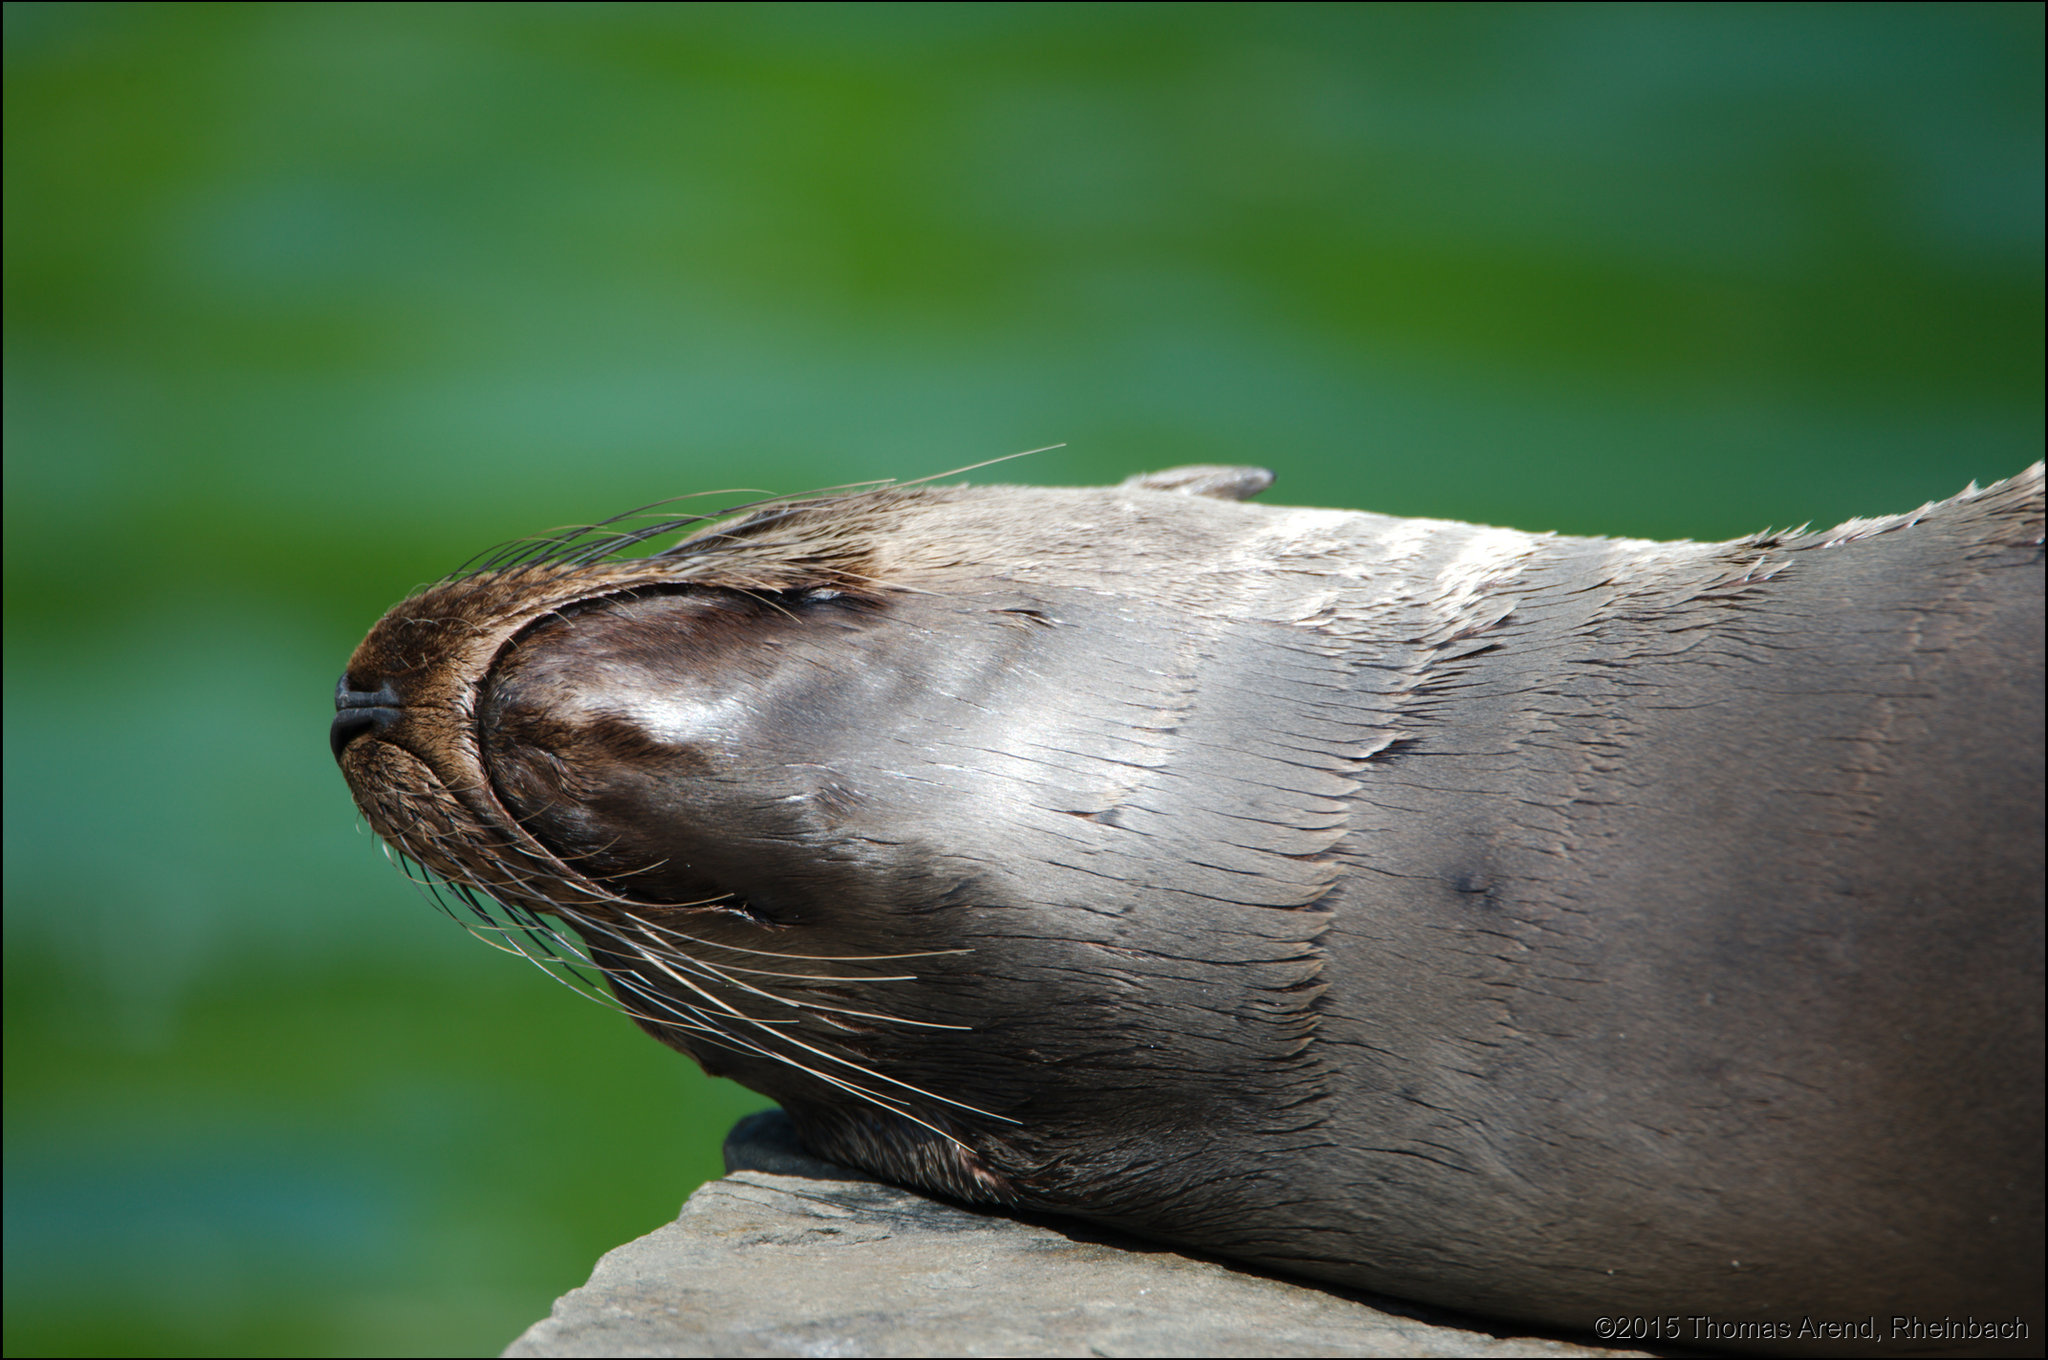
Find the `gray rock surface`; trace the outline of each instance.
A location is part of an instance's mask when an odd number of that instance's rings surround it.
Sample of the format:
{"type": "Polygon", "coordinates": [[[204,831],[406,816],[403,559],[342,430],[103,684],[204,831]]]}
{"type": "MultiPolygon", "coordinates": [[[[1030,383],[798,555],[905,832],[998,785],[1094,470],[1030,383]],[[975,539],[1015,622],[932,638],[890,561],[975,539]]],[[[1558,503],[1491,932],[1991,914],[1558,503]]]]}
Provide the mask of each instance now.
{"type": "Polygon", "coordinates": [[[779,1111],[743,1120],[725,1144],[729,1175],[693,1193],[676,1221],[604,1255],[586,1286],[572,1291],[503,1353],[508,1356],[1263,1356],[1619,1356],[1644,1354],[1470,1328],[1470,1320],[1258,1275],[1075,1224],[1025,1221],[939,1202],[807,1156],[779,1111]]]}

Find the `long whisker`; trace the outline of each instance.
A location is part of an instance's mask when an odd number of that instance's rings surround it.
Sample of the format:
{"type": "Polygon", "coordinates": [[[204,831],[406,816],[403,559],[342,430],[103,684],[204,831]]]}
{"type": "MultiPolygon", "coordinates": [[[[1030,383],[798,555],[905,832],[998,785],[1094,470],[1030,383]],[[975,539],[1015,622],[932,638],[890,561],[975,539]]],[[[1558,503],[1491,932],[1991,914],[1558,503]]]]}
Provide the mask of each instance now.
{"type": "Polygon", "coordinates": [[[721,967],[685,955],[677,956],[665,951],[658,953],[598,921],[576,920],[579,929],[601,931],[633,949],[659,970],[671,976],[670,965],[672,959],[683,959],[694,965],[697,971],[742,991],[800,1009],[829,1012],[923,1028],[962,1030],[970,1027],[911,1020],[852,1008],[833,1006],[811,999],[793,1000],[750,985],[731,976],[735,971],[816,981],[916,981],[915,975],[891,978],[836,978],[787,973],[769,973],[764,970],[721,967]]]}
{"type": "MultiPolygon", "coordinates": [[[[826,1061],[840,1064],[873,1079],[898,1087],[914,1095],[945,1104],[976,1114],[1013,1123],[1018,1122],[965,1103],[936,1095],[805,1042],[791,1035],[783,1034],[778,1038],[826,1061]]],[[[661,956],[634,945],[635,949],[651,967],[675,980],[732,1016],[751,1025],[760,1025],[765,1023],[710,995],[697,985],[669,967],[661,956]]],[[[759,995],[769,995],[752,988],[744,988],[759,995]]],[[[621,936],[621,943],[633,944],[621,936]]]]}
{"type": "MultiPolygon", "coordinates": [[[[689,936],[635,914],[628,929],[553,903],[549,912],[577,926],[578,930],[611,939],[631,958],[701,1000],[700,1006],[649,986],[633,971],[607,969],[594,961],[587,946],[560,930],[534,910],[429,871],[413,857],[386,845],[385,852],[437,907],[490,947],[523,957],[562,984],[636,1020],[680,1029],[725,1047],[789,1066],[859,1099],[910,1120],[957,1144],[955,1136],[917,1115],[905,1098],[923,1099],[1006,1124],[1020,1121],[917,1087],[786,1032],[796,1018],[781,1020],[752,1015],[709,990],[716,984],[809,1014],[837,1027],[832,1015],[921,1028],[962,1030],[970,1028],[833,1005],[813,998],[791,998],[732,976],[739,972],[762,978],[851,983],[917,980],[914,975],[867,977],[807,974],[716,964],[668,946],[669,942],[792,961],[853,962],[965,953],[969,950],[942,950],[893,955],[815,956],[753,949],[689,936]],[[446,900],[451,895],[467,910],[459,912],[446,900]],[[627,1004],[616,993],[630,994],[638,1004],[627,1004]],[[755,1032],[756,1038],[734,1030],[735,1024],[755,1032]],[[871,1082],[903,1093],[871,1089],[871,1082]],[[834,1066],[858,1076],[839,1076],[834,1066]],[[794,1047],[811,1060],[784,1050],[794,1047]]],[[[537,881],[540,876],[520,873],[512,878],[537,881]]]]}

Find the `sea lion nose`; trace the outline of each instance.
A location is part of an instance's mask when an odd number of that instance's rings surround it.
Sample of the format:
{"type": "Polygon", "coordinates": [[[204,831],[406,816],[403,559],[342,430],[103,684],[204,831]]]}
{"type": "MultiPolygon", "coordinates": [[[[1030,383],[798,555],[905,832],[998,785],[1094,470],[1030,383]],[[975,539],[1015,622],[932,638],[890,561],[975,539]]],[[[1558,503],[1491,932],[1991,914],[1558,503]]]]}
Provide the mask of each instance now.
{"type": "Polygon", "coordinates": [[[338,682],[335,695],[336,715],[330,729],[331,750],[338,764],[348,743],[365,733],[389,727],[401,717],[401,699],[389,679],[371,691],[352,687],[346,673],[338,682]]]}

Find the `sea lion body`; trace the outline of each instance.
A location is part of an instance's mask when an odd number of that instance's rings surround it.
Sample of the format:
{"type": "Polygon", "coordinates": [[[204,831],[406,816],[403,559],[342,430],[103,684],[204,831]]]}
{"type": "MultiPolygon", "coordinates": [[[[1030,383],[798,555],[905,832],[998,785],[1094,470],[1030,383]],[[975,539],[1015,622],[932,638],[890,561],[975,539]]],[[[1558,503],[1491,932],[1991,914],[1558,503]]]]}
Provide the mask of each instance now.
{"type": "Polygon", "coordinates": [[[397,847],[442,875],[574,926],[624,1002],[656,1036],[782,1103],[817,1154],[960,1198],[1058,1211],[1270,1267],[1461,1309],[1588,1329],[1603,1319],[1709,1318],[1750,1328],[1695,1338],[1799,1350],[1801,1324],[1876,1321],[1889,1350],[1982,1346],[1951,1331],[1892,1340],[1894,1316],[2025,1324],[2022,1352],[2041,1338],[2043,1202],[2043,506],[2040,470],[1895,518],[1711,545],[1572,538],[1348,512],[1258,507],[1227,498],[1261,483],[1223,470],[1102,489],[912,488],[777,505],[645,559],[552,558],[450,581],[395,609],[359,649],[343,682],[336,751],[365,815],[397,847]]]}

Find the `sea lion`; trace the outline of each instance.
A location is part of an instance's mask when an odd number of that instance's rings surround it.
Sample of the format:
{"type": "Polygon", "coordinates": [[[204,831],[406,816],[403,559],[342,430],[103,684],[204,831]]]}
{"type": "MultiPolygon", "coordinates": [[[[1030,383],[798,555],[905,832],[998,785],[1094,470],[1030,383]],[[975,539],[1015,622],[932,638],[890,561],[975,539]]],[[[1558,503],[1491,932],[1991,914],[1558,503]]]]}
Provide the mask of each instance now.
{"type": "Polygon", "coordinates": [[[1253,469],[1186,468],[1109,488],[896,487],[766,504],[646,557],[621,556],[683,523],[545,542],[434,586],[390,611],[356,651],[338,688],[333,748],[362,812],[383,838],[473,902],[545,935],[568,924],[623,1006],[654,1036],[781,1103],[818,1155],[965,1201],[1054,1210],[1226,1257],[1433,1304],[1643,1340],[1787,1350],[2038,1348],[2043,1333],[2043,501],[2039,467],[1906,515],[1711,544],[1569,537],[1241,501],[1271,478],[1253,469]]]}

